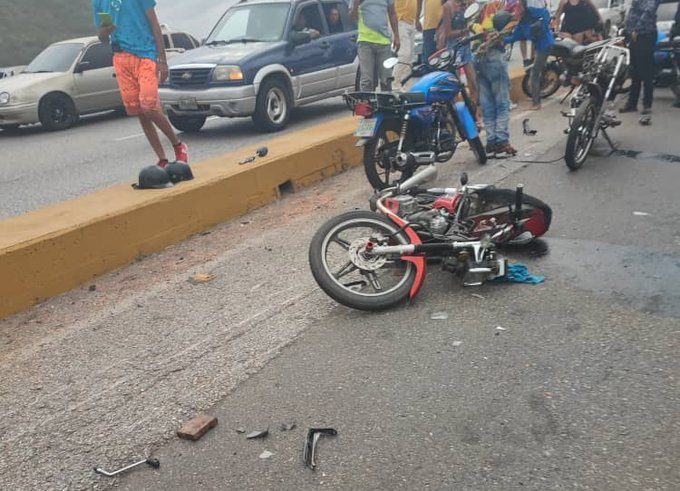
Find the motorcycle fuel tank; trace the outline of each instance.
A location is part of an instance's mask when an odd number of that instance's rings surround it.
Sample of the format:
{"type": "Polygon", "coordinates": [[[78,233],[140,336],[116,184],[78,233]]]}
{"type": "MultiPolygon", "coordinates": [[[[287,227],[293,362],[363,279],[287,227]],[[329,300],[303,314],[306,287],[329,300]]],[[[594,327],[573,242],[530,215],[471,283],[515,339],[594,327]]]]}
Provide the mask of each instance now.
{"type": "Polygon", "coordinates": [[[460,90],[460,86],[456,79],[452,74],[447,72],[437,71],[428,74],[419,79],[411,88],[409,92],[418,92],[426,94],[426,100],[427,104],[431,104],[435,102],[446,102],[454,99],[460,90]]]}

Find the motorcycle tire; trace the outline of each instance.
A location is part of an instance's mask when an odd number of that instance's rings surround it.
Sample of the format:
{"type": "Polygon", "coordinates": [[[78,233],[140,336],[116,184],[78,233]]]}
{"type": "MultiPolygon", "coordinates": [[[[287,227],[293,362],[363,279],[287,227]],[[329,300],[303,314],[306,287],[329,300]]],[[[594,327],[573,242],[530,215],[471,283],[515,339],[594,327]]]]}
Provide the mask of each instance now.
{"type": "MultiPolygon", "coordinates": [[[[542,74],[541,91],[541,99],[547,98],[555,94],[560,87],[560,79],[559,81],[560,74],[555,69],[548,67],[545,68],[542,74]]],[[[531,70],[528,70],[522,80],[522,89],[527,97],[532,98],[531,81],[531,70]]]]}
{"type": "MultiPolygon", "coordinates": [[[[396,155],[400,132],[400,127],[399,122],[391,121],[384,121],[376,132],[377,136],[365,144],[363,159],[364,167],[367,178],[371,186],[378,191],[394,186],[410,177],[415,169],[407,169],[400,171],[391,167],[389,163],[396,155]],[[388,152],[388,158],[382,158],[381,153],[388,152]],[[386,169],[385,161],[388,161],[386,169]]],[[[407,135],[403,144],[402,150],[406,152],[410,150],[411,142],[409,135],[407,135]]]]}
{"type": "Polygon", "coordinates": [[[582,103],[575,116],[569,129],[569,133],[565,153],[565,161],[570,170],[576,170],[580,168],[586,160],[594,142],[594,138],[593,134],[595,130],[594,126],[598,111],[597,105],[593,99],[588,99],[582,103]]]}
{"type": "Polygon", "coordinates": [[[387,309],[405,301],[408,297],[416,277],[416,268],[411,262],[398,260],[374,270],[379,263],[371,265],[371,259],[364,258],[358,253],[352,256],[353,244],[357,241],[362,242],[375,235],[365,236],[370,231],[390,238],[390,245],[405,245],[410,243],[409,239],[399,227],[381,214],[363,210],[348,212],[333,218],[320,227],[312,239],[309,251],[309,262],[312,273],[317,283],[326,294],[339,303],[351,308],[367,311],[377,311],[387,309]],[[339,235],[352,229],[366,229],[352,241],[349,236],[341,237],[339,235]],[[342,266],[333,268],[329,253],[331,246],[337,253],[336,262],[342,266]],[[375,286],[374,279],[380,287],[386,286],[384,281],[394,280],[396,284],[392,287],[383,291],[375,286]],[[362,269],[355,264],[359,261],[363,261],[365,266],[372,269],[362,269]],[[341,278],[351,279],[350,274],[357,280],[341,282],[341,278]],[[380,276],[380,272],[388,274],[380,276]]]}
{"type": "MultiPolygon", "coordinates": [[[[481,207],[477,209],[475,215],[467,215],[464,219],[478,222],[492,216],[496,221],[496,226],[501,227],[511,224],[513,219],[510,214],[510,207],[514,208],[516,196],[516,190],[490,187],[476,191],[481,201],[481,207]]],[[[502,242],[497,242],[496,245],[501,245],[512,242],[516,237],[527,231],[531,232],[533,239],[543,236],[549,230],[552,220],[553,212],[549,205],[530,195],[522,194],[522,210],[523,230],[518,230],[515,235],[508,237],[502,242]]]]}
{"type": "Polygon", "coordinates": [[[475,138],[468,141],[469,145],[472,152],[474,154],[478,164],[483,165],[487,164],[488,158],[485,149],[480,137],[478,136],[475,138]]]}

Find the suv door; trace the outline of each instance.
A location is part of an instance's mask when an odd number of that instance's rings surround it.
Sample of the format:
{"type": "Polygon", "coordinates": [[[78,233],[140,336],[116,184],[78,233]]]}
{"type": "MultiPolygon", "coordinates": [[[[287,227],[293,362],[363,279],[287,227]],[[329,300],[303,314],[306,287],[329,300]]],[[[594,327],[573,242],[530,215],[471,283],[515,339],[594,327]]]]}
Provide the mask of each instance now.
{"type": "Polygon", "coordinates": [[[337,81],[336,88],[354,88],[356,79],[358,63],[354,63],[357,57],[357,25],[350,19],[347,1],[341,0],[322,0],[322,6],[329,33],[328,41],[331,45],[330,57],[333,64],[338,67],[337,81]],[[337,24],[331,21],[337,17],[337,24]]]}
{"type": "Polygon", "coordinates": [[[289,24],[287,38],[291,41],[291,35],[295,28],[295,22],[298,16],[303,15],[306,21],[305,28],[318,30],[322,36],[318,39],[312,40],[308,43],[295,46],[291,43],[288,49],[285,63],[294,81],[296,92],[296,99],[303,99],[325,93],[336,88],[336,75],[337,69],[331,61],[331,46],[320,6],[317,1],[300,2],[293,11],[289,24]]]}
{"type": "Polygon", "coordinates": [[[88,47],[76,67],[74,75],[75,92],[73,97],[80,112],[85,112],[122,106],[122,102],[113,67],[113,55],[110,46],[99,43],[95,43],[88,47]]]}

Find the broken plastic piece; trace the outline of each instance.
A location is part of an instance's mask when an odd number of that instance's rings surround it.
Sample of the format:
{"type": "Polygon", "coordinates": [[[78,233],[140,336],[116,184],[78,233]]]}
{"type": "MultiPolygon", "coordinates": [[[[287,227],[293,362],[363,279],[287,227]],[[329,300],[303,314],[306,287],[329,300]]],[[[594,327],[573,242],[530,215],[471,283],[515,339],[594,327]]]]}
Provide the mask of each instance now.
{"type": "Polygon", "coordinates": [[[306,466],[313,470],[316,468],[315,455],[317,442],[322,435],[333,436],[337,436],[337,430],[330,428],[310,428],[308,431],[303,458],[306,466]]]}
{"type": "Polygon", "coordinates": [[[259,456],[260,459],[267,459],[274,455],[273,454],[273,453],[269,451],[265,450],[259,456]]]}
{"type": "Polygon", "coordinates": [[[283,431],[288,431],[293,430],[296,426],[296,425],[295,421],[291,421],[293,422],[283,423],[280,426],[280,430],[283,431]]]}
{"type": "Polygon", "coordinates": [[[267,436],[269,432],[269,431],[268,427],[266,430],[258,431],[254,431],[246,435],[246,439],[254,439],[263,438],[267,436]]]}
{"type": "Polygon", "coordinates": [[[448,318],[448,313],[444,312],[436,312],[431,315],[431,319],[434,320],[447,320],[448,318]]]}

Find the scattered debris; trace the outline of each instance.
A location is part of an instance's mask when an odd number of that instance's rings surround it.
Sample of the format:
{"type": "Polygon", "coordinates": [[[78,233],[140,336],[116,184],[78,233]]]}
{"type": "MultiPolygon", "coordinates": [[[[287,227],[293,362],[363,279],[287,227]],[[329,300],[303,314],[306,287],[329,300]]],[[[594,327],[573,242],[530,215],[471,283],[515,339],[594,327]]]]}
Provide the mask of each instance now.
{"type": "Polygon", "coordinates": [[[94,284],[92,285],[90,285],[88,289],[90,293],[91,292],[95,292],[97,288],[98,287],[94,284]]]}
{"type": "Polygon", "coordinates": [[[280,431],[289,431],[293,430],[296,426],[296,425],[295,421],[291,421],[293,422],[281,423],[280,427],[280,431]]]}
{"type": "Polygon", "coordinates": [[[529,123],[529,118],[525,118],[522,122],[523,129],[523,133],[526,135],[533,136],[537,134],[537,130],[530,128],[529,123]]]}
{"type": "Polygon", "coordinates": [[[218,424],[217,418],[213,416],[203,415],[198,415],[183,425],[177,432],[178,437],[189,440],[196,441],[206,434],[207,432],[218,424]]]}
{"type": "Polygon", "coordinates": [[[498,331],[507,331],[507,329],[501,326],[497,326],[496,329],[498,331]]]}
{"type": "Polygon", "coordinates": [[[452,344],[453,347],[459,347],[464,343],[461,341],[454,341],[452,344]]]}
{"type": "Polygon", "coordinates": [[[447,320],[448,318],[448,313],[446,312],[436,312],[431,315],[431,320],[447,320]]]}
{"type": "Polygon", "coordinates": [[[317,442],[322,435],[333,436],[337,436],[337,430],[330,428],[310,428],[308,431],[307,437],[305,445],[303,459],[306,466],[313,470],[316,468],[315,455],[317,442]]]}
{"type": "Polygon", "coordinates": [[[190,283],[195,285],[207,283],[215,279],[215,276],[210,274],[204,273],[198,273],[194,275],[189,279],[190,283]]]}
{"type": "Polygon", "coordinates": [[[201,236],[206,236],[212,234],[212,232],[210,231],[205,231],[198,234],[201,236]]]}
{"type": "Polygon", "coordinates": [[[262,158],[266,156],[268,153],[268,147],[264,146],[259,148],[258,148],[255,155],[247,157],[239,162],[239,165],[243,165],[255,161],[258,157],[262,158]]]}
{"type": "Polygon", "coordinates": [[[481,295],[476,293],[473,293],[470,295],[476,298],[484,300],[485,298],[485,297],[481,295]]]}
{"type": "Polygon", "coordinates": [[[243,434],[247,431],[246,430],[241,428],[237,428],[236,430],[235,428],[235,432],[239,434],[243,434]]]}
{"type": "Polygon", "coordinates": [[[274,455],[272,452],[265,450],[259,456],[260,459],[267,459],[274,455]]]}
{"type": "Polygon", "coordinates": [[[635,211],[632,213],[636,216],[650,216],[650,214],[646,212],[635,211]]]}
{"type": "Polygon", "coordinates": [[[146,464],[156,469],[160,468],[160,462],[155,459],[145,459],[140,461],[122,468],[115,471],[110,472],[106,471],[101,468],[97,467],[94,468],[94,471],[99,474],[111,477],[115,476],[126,471],[143,464],[146,464]]]}
{"type": "Polygon", "coordinates": [[[266,437],[269,433],[269,428],[265,429],[267,430],[258,431],[254,431],[246,435],[246,439],[257,439],[266,437]]]}

